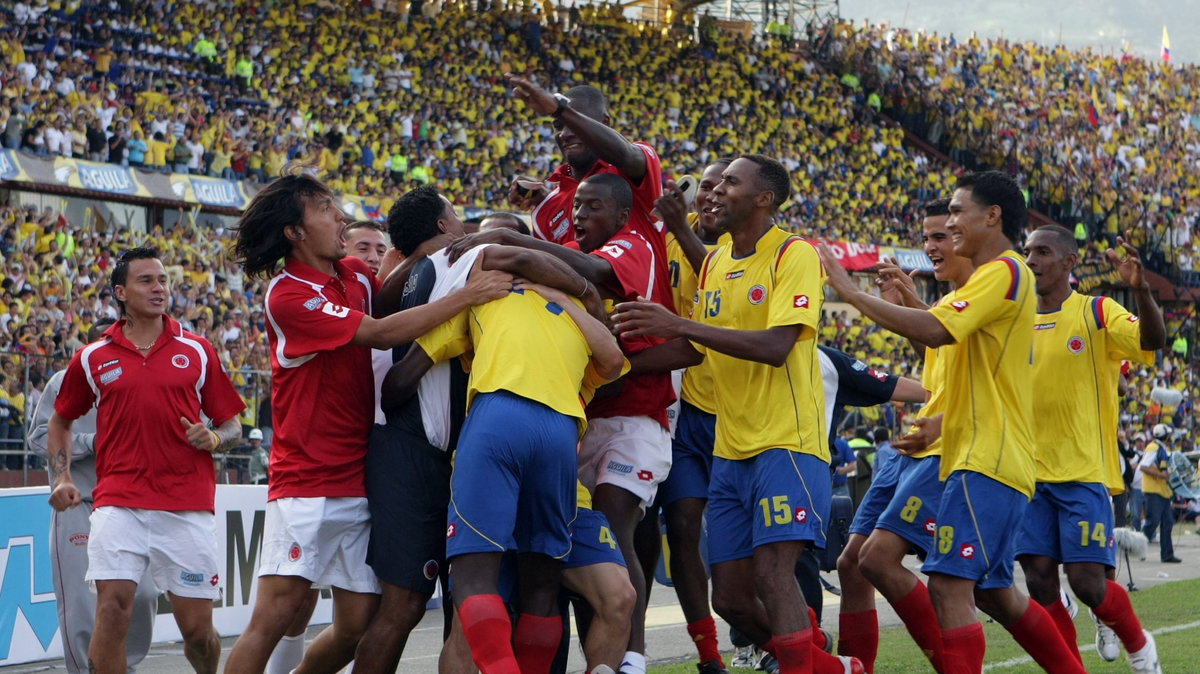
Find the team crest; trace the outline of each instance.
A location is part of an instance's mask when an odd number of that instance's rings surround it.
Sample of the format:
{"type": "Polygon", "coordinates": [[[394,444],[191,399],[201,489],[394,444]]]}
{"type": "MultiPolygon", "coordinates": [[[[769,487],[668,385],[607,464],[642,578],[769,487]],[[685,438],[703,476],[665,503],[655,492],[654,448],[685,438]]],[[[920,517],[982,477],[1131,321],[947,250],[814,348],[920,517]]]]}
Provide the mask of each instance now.
{"type": "Polygon", "coordinates": [[[1079,354],[1083,352],[1085,348],[1085,343],[1083,339],[1074,335],[1073,337],[1069,338],[1067,342],[1067,347],[1070,352],[1074,354],[1079,354]]]}
{"type": "Polygon", "coordinates": [[[438,574],[439,566],[436,560],[431,559],[424,564],[423,571],[424,578],[428,580],[432,580],[436,578],[438,574]]]}
{"type": "Polygon", "coordinates": [[[171,360],[171,364],[175,367],[180,369],[184,369],[189,366],[190,362],[186,355],[178,354],[173,356],[171,360]]]}
{"type": "Polygon", "coordinates": [[[766,289],[763,285],[759,284],[751,288],[748,293],[748,297],[751,304],[756,305],[760,304],[765,300],[767,293],[766,289]]]}
{"type": "Polygon", "coordinates": [[[302,556],[302,550],[298,543],[293,543],[288,553],[288,557],[289,561],[294,562],[298,561],[302,556]]]}

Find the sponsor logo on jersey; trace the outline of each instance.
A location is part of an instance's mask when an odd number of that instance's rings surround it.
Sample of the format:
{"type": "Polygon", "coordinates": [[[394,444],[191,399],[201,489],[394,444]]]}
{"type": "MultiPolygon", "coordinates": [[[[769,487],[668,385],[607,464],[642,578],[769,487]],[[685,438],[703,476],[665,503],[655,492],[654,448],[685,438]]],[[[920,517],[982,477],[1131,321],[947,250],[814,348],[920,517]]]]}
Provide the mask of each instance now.
{"type": "Polygon", "coordinates": [[[961,300],[950,303],[950,306],[957,311],[961,313],[963,311],[969,306],[969,302],[965,300],[961,300]]]}
{"type": "Polygon", "coordinates": [[[852,365],[852,369],[856,371],[864,371],[868,369],[868,365],[860,360],[856,360],[852,365]]]}
{"type": "Polygon", "coordinates": [[[322,312],[336,318],[344,318],[349,315],[350,308],[337,305],[330,302],[326,302],[321,307],[322,312]]]}
{"type": "Polygon", "coordinates": [[[72,544],[78,547],[88,546],[89,537],[89,533],[77,533],[70,536],[68,539],[72,544]]]}
{"type": "Polygon", "coordinates": [[[116,380],[122,376],[123,372],[123,368],[119,367],[104,373],[100,376],[100,384],[108,384],[116,380]]]}
{"type": "Polygon", "coordinates": [[[752,287],[748,293],[748,297],[751,304],[756,305],[760,304],[765,300],[767,293],[766,287],[760,284],[752,287]]]}
{"type": "Polygon", "coordinates": [[[1139,321],[1139,317],[1136,315],[1132,315],[1131,313],[1131,315],[1127,317],[1127,321],[1131,323],[1135,323],[1139,321]]]}
{"type": "Polygon", "coordinates": [[[180,580],[185,584],[191,586],[198,586],[202,584],[205,579],[203,574],[184,571],[180,571],[180,580]]]}
{"type": "Polygon", "coordinates": [[[969,543],[963,543],[960,548],[960,556],[965,559],[974,559],[976,549],[974,545],[969,543]]]}
{"type": "Polygon", "coordinates": [[[924,527],[925,531],[930,535],[936,535],[936,522],[934,518],[927,518],[924,527]]]}
{"type": "Polygon", "coordinates": [[[110,366],[118,364],[120,362],[119,359],[111,359],[99,365],[98,369],[103,369],[110,366]]]}
{"type": "Polygon", "coordinates": [[[219,583],[219,574],[214,574],[209,580],[209,584],[215,588],[219,583]]]}
{"type": "Polygon", "coordinates": [[[172,356],[171,363],[175,368],[184,369],[189,366],[190,362],[186,355],[179,354],[172,356]]]}
{"type": "Polygon", "coordinates": [[[307,310],[312,311],[320,308],[325,301],[322,297],[313,297],[305,302],[303,305],[307,310]]]}
{"type": "Polygon", "coordinates": [[[1067,340],[1067,347],[1070,352],[1074,354],[1078,354],[1083,352],[1085,348],[1085,342],[1081,337],[1073,336],[1067,340]]]}
{"type": "Polygon", "coordinates": [[[869,374],[881,382],[886,381],[889,373],[873,369],[869,371],[869,374]]]}
{"type": "Polygon", "coordinates": [[[654,479],[654,475],[651,471],[647,470],[642,470],[637,473],[638,479],[642,481],[651,481],[654,479]]]}
{"type": "Polygon", "coordinates": [[[728,272],[725,277],[725,280],[734,280],[740,278],[745,274],[744,270],[737,270],[739,271],[728,272]]]}
{"type": "Polygon", "coordinates": [[[449,539],[455,537],[456,533],[456,523],[450,523],[447,527],[446,534],[446,538],[449,539]]]}
{"type": "Polygon", "coordinates": [[[1035,330],[1045,330],[1052,329],[1056,326],[1056,322],[1052,322],[1048,323],[1035,324],[1035,330]]]}
{"type": "Polygon", "coordinates": [[[611,459],[607,466],[607,471],[622,474],[630,474],[633,470],[633,465],[620,463],[611,459]]]}
{"type": "Polygon", "coordinates": [[[806,295],[797,295],[793,297],[793,308],[809,308],[809,297],[806,295]]]}
{"type": "Polygon", "coordinates": [[[794,518],[795,522],[799,523],[803,523],[807,522],[808,517],[808,513],[807,508],[801,507],[795,509],[794,518]]]}

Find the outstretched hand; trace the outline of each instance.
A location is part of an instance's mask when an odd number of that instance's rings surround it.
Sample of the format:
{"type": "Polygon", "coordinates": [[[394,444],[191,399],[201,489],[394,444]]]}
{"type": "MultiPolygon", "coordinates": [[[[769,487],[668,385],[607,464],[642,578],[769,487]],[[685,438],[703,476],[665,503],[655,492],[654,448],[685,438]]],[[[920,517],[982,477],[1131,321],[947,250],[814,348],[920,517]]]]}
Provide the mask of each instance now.
{"type": "Polygon", "coordinates": [[[857,291],[858,287],[848,273],[841,265],[835,252],[827,243],[822,242],[817,245],[817,250],[827,274],[826,282],[844,299],[850,294],[857,291]]]}
{"type": "Polygon", "coordinates": [[[617,305],[611,318],[620,336],[651,336],[669,339],[682,336],[682,327],[687,321],[660,304],[639,297],[636,302],[623,302],[617,305]]]}
{"type": "Polygon", "coordinates": [[[1145,288],[1148,284],[1145,277],[1143,265],[1138,252],[1135,247],[1128,243],[1131,233],[1127,230],[1124,237],[1117,236],[1117,250],[1111,249],[1106,250],[1105,256],[1117,269],[1123,280],[1131,287],[1137,289],[1145,288]]]}
{"type": "Polygon", "coordinates": [[[558,109],[558,103],[552,94],[546,91],[536,84],[529,80],[509,73],[505,75],[507,81],[513,88],[513,94],[519,99],[528,104],[533,111],[540,115],[551,115],[558,109]]]}

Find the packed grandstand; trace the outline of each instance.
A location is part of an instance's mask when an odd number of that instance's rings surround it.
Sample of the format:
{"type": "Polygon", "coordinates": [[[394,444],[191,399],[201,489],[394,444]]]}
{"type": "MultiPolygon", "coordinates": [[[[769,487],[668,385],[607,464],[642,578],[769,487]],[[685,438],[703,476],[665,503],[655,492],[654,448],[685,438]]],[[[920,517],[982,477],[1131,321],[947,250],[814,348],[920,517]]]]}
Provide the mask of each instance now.
{"type": "MultiPolygon", "coordinates": [[[[1200,70],[1087,50],[913,33],[881,26],[834,23],[811,31],[811,42],[747,37],[716,28],[709,18],[678,15],[671,24],[630,21],[613,5],[503,7],[486,2],[195,2],[127,0],[99,4],[20,2],[0,6],[0,128],[13,161],[81,160],[128,167],[137,173],[205,176],[238,184],[249,193],[293,162],[307,162],[335,191],[361,199],[366,215],[384,216],[396,198],[414,186],[433,183],[459,207],[476,212],[508,208],[509,184],[516,174],[545,175],[559,163],[550,121],[532,114],[507,90],[503,73],[530,73],[549,91],[587,82],[601,86],[610,99],[614,129],[658,149],[667,179],[697,173],[713,158],[751,151],[777,156],[791,172],[794,194],[779,223],[807,237],[865,245],[920,248],[918,219],[923,202],[945,194],[962,168],[999,167],[1018,178],[1043,216],[1076,230],[1083,261],[1094,261],[1126,229],[1174,295],[1188,300],[1200,201],[1200,118],[1180,91],[1196,91],[1200,70]]],[[[248,404],[244,429],[270,424],[257,416],[270,386],[261,283],[245,279],[226,255],[227,232],[215,220],[207,227],[196,206],[155,204],[143,233],[100,218],[100,207],[78,218],[53,205],[35,209],[11,195],[47,187],[4,174],[7,206],[0,209],[4,316],[0,317],[0,437],[9,470],[29,466],[20,453],[24,420],[45,380],[82,345],[88,325],[117,308],[105,285],[115,253],[135,242],[159,246],[169,264],[175,318],[212,341],[248,404]]],[[[1131,433],[1161,419],[1190,430],[1196,371],[1187,340],[1195,333],[1192,304],[1166,302],[1170,348],[1150,371],[1134,372],[1123,420],[1131,433]],[[1148,395],[1156,385],[1185,391],[1180,407],[1163,410],[1148,395]]],[[[906,375],[919,367],[906,341],[833,309],[820,337],[872,365],[906,375]]],[[[904,418],[870,409],[866,421],[904,418]]]]}

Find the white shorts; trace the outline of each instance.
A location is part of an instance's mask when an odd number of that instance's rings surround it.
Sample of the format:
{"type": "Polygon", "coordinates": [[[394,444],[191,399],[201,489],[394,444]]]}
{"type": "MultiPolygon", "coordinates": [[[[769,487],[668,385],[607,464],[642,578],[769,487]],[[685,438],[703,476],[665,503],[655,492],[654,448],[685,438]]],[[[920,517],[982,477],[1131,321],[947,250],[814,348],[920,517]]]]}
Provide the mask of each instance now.
{"type": "Polygon", "coordinates": [[[306,498],[282,498],[270,501],[267,505],[259,576],[281,575],[303,577],[317,585],[328,586],[359,593],[380,593],[380,584],[366,561],[370,531],[370,517],[366,499],[359,497],[328,498],[310,497],[306,498]]]}
{"type": "Polygon", "coordinates": [[[219,599],[221,595],[217,550],[216,523],[213,513],[205,511],[186,511],[178,512],[103,506],[93,510],[90,519],[91,531],[88,543],[88,569],[85,577],[87,581],[126,580],[140,582],[148,568],[159,589],[184,598],[219,599]]]}
{"type": "Polygon", "coordinates": [[[592,492],[598,484],[612,484],[631,492],[641,500],[643,508],[653,503],[659,484],[668,476],[672,457],[670,433],[651,417],[639,416],[591,419],[581,440],[579,458],[579,479],[592,492]]]}

